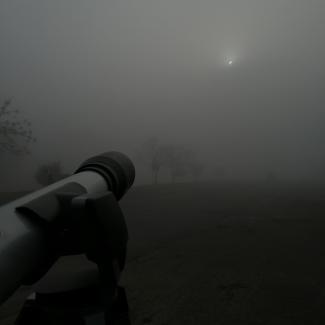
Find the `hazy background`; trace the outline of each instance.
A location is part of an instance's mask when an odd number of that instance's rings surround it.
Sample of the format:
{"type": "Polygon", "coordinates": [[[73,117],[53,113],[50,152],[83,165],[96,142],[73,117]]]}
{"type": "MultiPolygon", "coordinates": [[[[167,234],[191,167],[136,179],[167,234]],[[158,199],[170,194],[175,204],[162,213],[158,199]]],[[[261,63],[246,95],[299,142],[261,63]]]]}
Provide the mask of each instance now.
{"type": "MultiPolygon", "coordinates": [[[[15,0],[0,0],[0,100],[12,97],[14,106],[20,109],[22,115],[30,120],[37,143],[31,146],[31,155],[19,158],[8,155],[1,157],[1,189],[15,190],[34,186],[33,174],[37,166],[45,161],[60,160],[66,170],[73,171],[85,158],[112,149],[122,151],[135,158],[137,149],[148,137],[156,136],[163,142],[182,144],[195,150],[206,165],[206,178],[216,165],[224,166],[230,178],[260,179],[271,170],[283,179],[303,180],[325,179],[324,119],[325,111],[325,77],[324,60],[325,2],[321,0],[162,0],[92,0],[23,1],[15,0]],[[233,66],[228,66],[226,58],[234,60],[233,66]]],[[[137,162],[139,172],[138,183],[148,181],[144,168],[137,162]]]]}

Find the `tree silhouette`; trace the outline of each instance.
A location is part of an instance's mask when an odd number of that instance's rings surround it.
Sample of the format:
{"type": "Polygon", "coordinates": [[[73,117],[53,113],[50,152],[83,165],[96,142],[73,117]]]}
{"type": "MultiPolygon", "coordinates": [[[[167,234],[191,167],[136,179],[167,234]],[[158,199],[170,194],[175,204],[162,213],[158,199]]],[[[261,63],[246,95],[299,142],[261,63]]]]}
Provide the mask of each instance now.
{"type": "Polygon", "coordinates": [[[155,184],[159,183],[158,182],[158,174],[160,169],[162,165],[161,156],[161,146],[160,146],[158,138],[154,137],[150,137],[143,143],[139,149],[137,154],[138,158],[144,162],[150,169],[152,173],[152,182],[155,184]]]}
{"type": "Polygon", "coordinates": [[[171,145],[170,145],[165,148],[165,165],[169,168],[171,177],[171,181],[174,183],[175,182],[177,178],[181,178],[187,175],[189,171],[188,169],[192,156],[192,152],[189,150],[181,146],[171,145]]]}
{"type": "Polygon", "coordinates": [[[204,170],[204,165],[201,163],[197,161],[191,161],[188,168],[189,169],[189,173],[193,178],[194,181],[198,181],[198,180],[202,174],[204,170]]]}
{"type": "Polygon", "coordinates": [[[200,177],[205,166],[198,161],[195,152],[181,145],[165,144],[161,144],[156,137],[151,137],[141,145],[137,155],[150,169],[152,173],[152,180],[154,184],[158,184],[158,174],[162,167],[165,167],[169,169],[171,177],[171,181],[174,183],[177,179],[190,175],[196,180],[200,177]]]}
{"type": "Polygon", "coordinates": [[[162,167],[168,167],[172,172],[172,167],[176,172],[176,165],[177,161],[176,156],[176,150],[175,146],[170,145],[166,145],[159,143],[159,140],[155,137],[150,137],[142,144],[138,152],[138,157],[150,168],[152,175],[152,180],[153,184],[158,184],[158,176],[159,172],[162,167]]]}
{"type": "Polygon", "coordinates": [[[0,153],[8,153],[20,155],[29,153],[28,147],[30,143],[35,142],[31,129],[31,123],[26,119],[21,118],[19,110],[13,108],[11,104],[12,104],[12,100],[5,100],[0,106],[0,153]]]}
{"type": "Polygon", "coordinates": [[[59,161],[56,161],[44,164],[39,167],[35,174],[35,178],[40,185],[46,186],[58,181],[68,176],[69,175],[66,174],[62,171],[62,167],[59,161]]]}

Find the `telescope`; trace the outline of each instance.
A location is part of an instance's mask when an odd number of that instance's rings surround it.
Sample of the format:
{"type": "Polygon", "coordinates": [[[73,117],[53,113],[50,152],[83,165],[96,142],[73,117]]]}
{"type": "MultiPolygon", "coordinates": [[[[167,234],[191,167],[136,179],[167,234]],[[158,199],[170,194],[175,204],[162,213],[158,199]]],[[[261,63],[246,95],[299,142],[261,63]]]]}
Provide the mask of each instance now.
{"type": "Polygon", "coordinates": [[[21,325],[31,324],[38,325],[45,324],[58,325],[67,324],[71,325],[96,324],[129,324],[128,317],[120,316],[124,311],[127,315],[127,304],[125,292],[118,284],[119,278],[125,264],[128,235],[126,223],[118,202],[132,185],[135,177],[135,169],[130,159],[122,153],[112,151],[91,158],[82,163],[73,175],[0,207],[0,306],[22,285],[32,285],[41,279],[61,256],[84,254],[96,266],[94,280],[90,283],[81,283],[75,288],[65,288],[44,293],[36,292],[28,297],[15,323],[21,325]]]}

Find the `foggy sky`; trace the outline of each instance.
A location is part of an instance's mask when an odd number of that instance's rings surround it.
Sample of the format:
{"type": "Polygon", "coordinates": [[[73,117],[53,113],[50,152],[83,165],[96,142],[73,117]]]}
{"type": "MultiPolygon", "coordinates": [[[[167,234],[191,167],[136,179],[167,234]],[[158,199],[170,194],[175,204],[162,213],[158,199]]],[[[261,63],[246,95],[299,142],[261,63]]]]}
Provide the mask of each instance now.
{"type": "Polygon", "coordinates": [[[254,177],[271,170],[284,177],[309,178],[324,177],[325,165],[325,130],[323,126],[325,114],[325,75],[324,62],[325,2],[321,0],[122,0],[59,0],[55,1],[33,0],[0,0],[0,99],[12,97],[16,106],[31,120],[37,143],[32,148],[32,155],[11,163],[8,178],[24,176],[27,182],[28,176],[40,162],[58,159],[69,169],[73,169],[87,157],[108,150],[120,150],[134,157],[138,145],[148,137],[157,136],[164,142],[181,143],[196,150],[208,165],[223,165],[232,175],[254,177]],[[233,66],[227,66],[226,57],[234,60],[233,66]]]}

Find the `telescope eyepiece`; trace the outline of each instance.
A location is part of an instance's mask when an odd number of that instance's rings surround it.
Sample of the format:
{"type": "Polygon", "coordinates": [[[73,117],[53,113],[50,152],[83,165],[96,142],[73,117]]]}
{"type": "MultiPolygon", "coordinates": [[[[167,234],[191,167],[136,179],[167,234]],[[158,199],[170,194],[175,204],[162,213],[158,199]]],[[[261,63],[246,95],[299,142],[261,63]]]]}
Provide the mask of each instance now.
{"type": "Polygon", "coordinates": [[[125,155],[119,152],[111,151],[92,157],[88,159],[80,165],[80,167],[76,170],[75,174],[85,171],[93,171],[103,176],[107,184],[109,190],[113,192],[117,200],[121,199],[122,197],[132,185],[134,181],[135,177],[135,168],[131,160],[125,155]]]}

